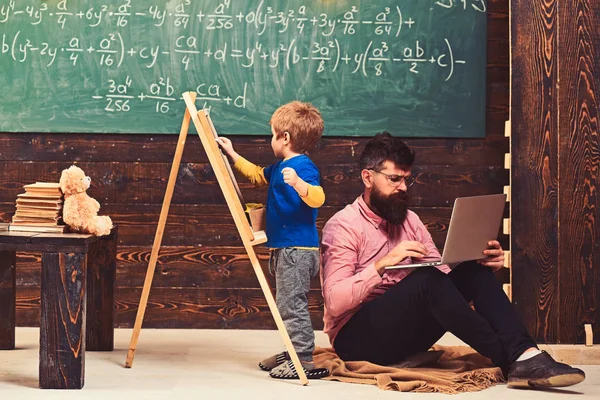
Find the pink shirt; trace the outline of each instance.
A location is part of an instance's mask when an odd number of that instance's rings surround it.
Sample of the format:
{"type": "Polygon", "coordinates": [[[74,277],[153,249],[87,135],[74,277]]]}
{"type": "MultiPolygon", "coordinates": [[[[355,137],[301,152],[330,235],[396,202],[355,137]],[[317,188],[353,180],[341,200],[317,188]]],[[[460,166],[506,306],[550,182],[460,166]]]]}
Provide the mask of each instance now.
{"type": "MultiPolygon", "coordinates": [[[[429,232],[416,214],[409,210],[405,222],[401,225],[389,224],[370,209],[361,195],[353,203],[337,213],[326,223],[322,233],[322,248],[323,266],[321,274],[323,296],[325,304],[324,319],[324,332],[328,335],[332,345],[339,331],[360,308],[362,304],[372,300],[400,281],[414,270],[410,268],[404,269],[386,270],[381,277],[375,269],[374,263],[383,257],[402,241],[420,241],[429,251],[428,256],[419,260],[405,259],[402,264],[441,259],[440,255],[429,232]]],[[[436,267],[447,274],[451,269],[446,264],[436,267]]]]}

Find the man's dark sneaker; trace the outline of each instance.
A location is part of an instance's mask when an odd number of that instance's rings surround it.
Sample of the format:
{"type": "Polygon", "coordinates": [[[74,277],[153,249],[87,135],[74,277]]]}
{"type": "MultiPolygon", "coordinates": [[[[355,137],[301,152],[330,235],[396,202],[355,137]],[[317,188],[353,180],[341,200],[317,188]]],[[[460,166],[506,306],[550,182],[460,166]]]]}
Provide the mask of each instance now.
{"type": "Polygon", "coordinates": [[[581,382],[585,379],[585,375],[584,371],[570,366],[566,364],[557,362],[545,351],[527,360],[515,362],[510,368],[508,375],[508,386],[517,387],[562,387],[574,385],[581,382]]]}

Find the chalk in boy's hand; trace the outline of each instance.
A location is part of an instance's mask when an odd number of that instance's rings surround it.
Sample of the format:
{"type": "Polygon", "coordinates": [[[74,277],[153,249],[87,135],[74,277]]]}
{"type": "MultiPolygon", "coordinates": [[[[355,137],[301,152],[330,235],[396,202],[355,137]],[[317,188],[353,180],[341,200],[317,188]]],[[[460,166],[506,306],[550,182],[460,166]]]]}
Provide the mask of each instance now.
{"type": "Polygon", "coordinates": [[[283,178],[285,183],[286,183],[292,187],[295,187],[299,180],[299,178],[296,172],[293,168],[287,167],[282,169],[283,178]]]}
{"type": "Polygon", "coordinates": [[[234,151],[232,143],[228,138],[224,137],[219,137],[215,139],[216,141],[220,146],[227,154],[231,154],[234,151]]]}
{"type": "Polygon", "coordinates": [[[225,137],[219,137],[215,139],[215,140],[221,148],[234,164],[239,158],[239,156],[235,151],[232,144],[231,140],[225,137]]]}

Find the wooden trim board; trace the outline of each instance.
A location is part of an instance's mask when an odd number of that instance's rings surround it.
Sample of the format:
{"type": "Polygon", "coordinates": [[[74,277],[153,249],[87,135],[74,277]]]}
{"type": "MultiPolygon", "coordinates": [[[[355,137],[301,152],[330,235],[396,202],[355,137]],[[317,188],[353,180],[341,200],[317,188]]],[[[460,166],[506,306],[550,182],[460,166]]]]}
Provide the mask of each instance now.
{"type": "Polygon", "coordinates": [[[540,349],[548,352],[556,361],[566,363],[570,365],[600,365],[600,345],[587,346],[585,345],[538,345],[540,349]]]}

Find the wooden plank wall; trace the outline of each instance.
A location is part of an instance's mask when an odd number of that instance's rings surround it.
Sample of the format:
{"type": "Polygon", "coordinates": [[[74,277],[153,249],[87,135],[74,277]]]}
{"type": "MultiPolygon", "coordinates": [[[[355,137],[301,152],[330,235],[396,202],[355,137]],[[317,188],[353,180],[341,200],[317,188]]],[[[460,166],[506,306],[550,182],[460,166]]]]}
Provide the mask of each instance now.
{"type": "Polygon", "coordinates": [[[597,266],[600,259],[600,225],[597,221],[600,216],[600,199],[596,193],[599,182],[600,146],[599,138],[600,90],[600,3],[594,0],[511,0],[512,22],[512,190],[513,209],[512,220],[513,300],[532,335],[539,343],[585,343],[584,324],[592,324],[596,337],[600,337],[598,314],[600,307],[600,271],[597,266]]]}
{"type": "MultiPolygon", "coordinates": [[[[176,135],[148,135],[0,133],[0,221],[9,221],[14,209],[14,202],[23,185],[37,180],[58,181],[61,170],[76,162],[92,179],[92,187],[88,192],[102,204],[101,212],[110,215],[119,226],[116,321],[119,327],[132,327],[176,142],[176,135]]],[[[156,328],[271,328],[275,327],[210,167],[197,137],[191,136],[187,141],[144,325],[156,328]]],[[[488,86],[487,138],[483,139],[411,139],[406,141],[417,150],[417,162],[412,172],[418,181],[411,189],[413,207],[430,229],[438,246],[443,245],[454,197],[501,192],[508,181],[508,174],[503,165],[509,142],[503,136],[504,122],[508,117],[509,87],[508,0],[489,0],[488,5],[488,86]]],[[[337,137],[324,139],[312,157],[320,169],[327,200],[319,215],[319,230],[330,216],[355,199],[362,189],[357,162],[366,138],[337,137]]],[[[40,254],[18,254],[18,291],[17,322],[21,327],[38,325],[40,288],[40,254]]],[[[264,165],[274,162],[268,136],[258,137],[232,137],[237,150],[253,162],[264,165]]],[[[322,300],[317,279],[310,294],[310,306],[315,329],[322,329],[322,300]]],[[[246,201],[265,202],[266,192],[257,190],[240,180],[246,201]]],[[[262,248],[260,258],[266,268],[267,254],[262,248]]]]}

